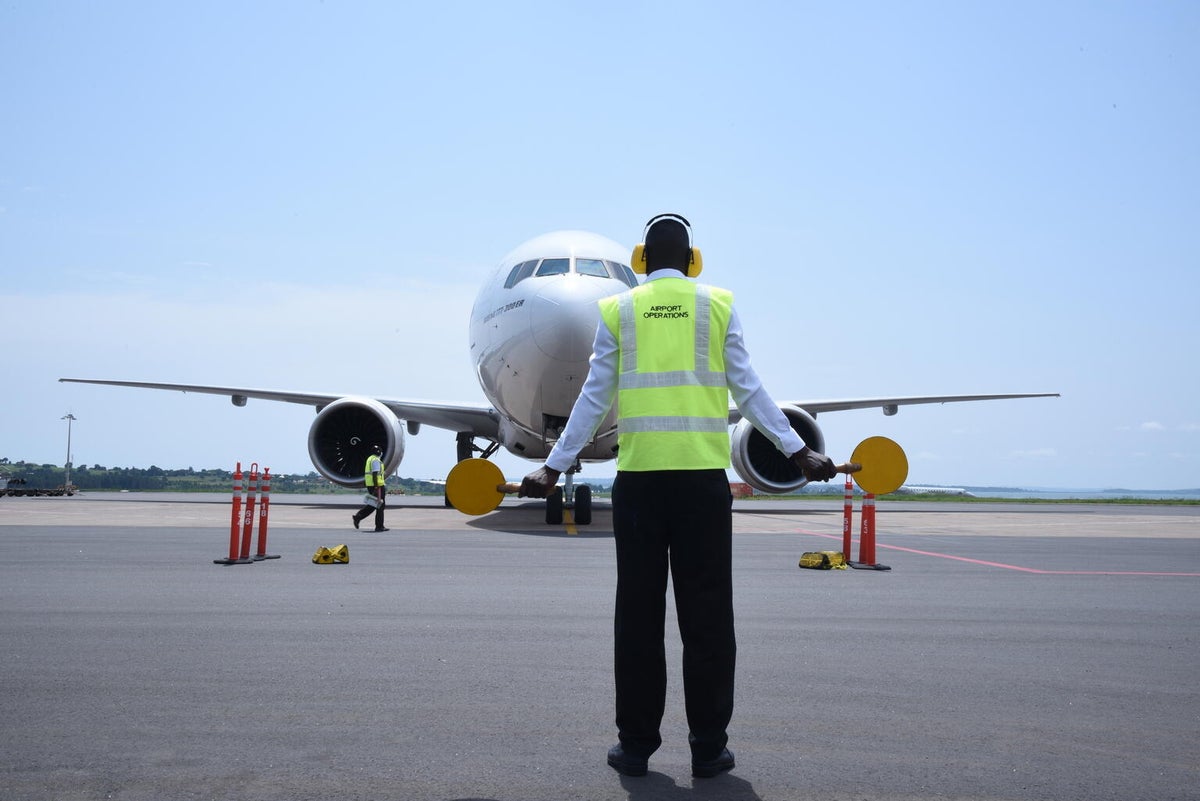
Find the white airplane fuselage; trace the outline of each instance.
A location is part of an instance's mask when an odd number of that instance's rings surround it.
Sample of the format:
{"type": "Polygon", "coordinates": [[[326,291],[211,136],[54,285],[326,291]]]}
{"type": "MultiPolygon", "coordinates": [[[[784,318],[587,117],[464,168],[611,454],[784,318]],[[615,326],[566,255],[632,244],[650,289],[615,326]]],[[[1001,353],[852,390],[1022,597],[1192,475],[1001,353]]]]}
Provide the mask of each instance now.
{"type": "MultiPolygon", "coordinates": [[[[470,321],[470,354],[480,385],[488,400],[500,414],[500,443],[513,454],[531,459],[544,459],[563,427],[585,379],[599,315],[597,300],[629,289],[636,280],[627,266],[631,250],[603,236],[580,231],[561,231],[534,238],[508,254],[493,271],[476,298],[470,321]]],[[[613,459],[615,412],[597,429],[600,436],[580,454],[581,461],[613,459]]]]}

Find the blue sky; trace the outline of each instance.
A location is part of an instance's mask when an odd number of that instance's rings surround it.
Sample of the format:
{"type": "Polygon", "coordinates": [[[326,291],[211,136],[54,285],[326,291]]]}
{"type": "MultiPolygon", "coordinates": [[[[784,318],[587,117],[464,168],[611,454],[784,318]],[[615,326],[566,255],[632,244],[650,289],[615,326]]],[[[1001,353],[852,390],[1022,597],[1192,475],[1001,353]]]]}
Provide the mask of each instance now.
{"type": "MultiPolygon", "coordinates": [[[[709,280],[734,290],[755,364],[776,400],[911,394],[1061,391],[1062,398],[822,415],[830,454],[841,461],[864,436],[889,435],[908,451],[911,483],[1063,487],[1200,488],[1198,369],[1200,272],[1200,5],[1191,2],[629,3],[108,2],[10,2],[0,6],[0,355],[0,457],[62,464],[70,411],[75,464],[215,468],[254,460],[278,473],[310,471],[305,443],[312,410],[259,402],[238,410],[221,398],[58,384],[63,376],[242,385],[443,400],[482,401],[468,360],[466,325],[477,285],[504,254],[533,235],[567,227],[591,230],[633,246],[650,215],[673,210],[691,219],[709,280]]],[[[443,477],[453,462],[453,436],[429,428],[410,440],[401,476],[443,477]]],[[[505,456],[505,474],[520,477],[532,464],[505,456]]]]}

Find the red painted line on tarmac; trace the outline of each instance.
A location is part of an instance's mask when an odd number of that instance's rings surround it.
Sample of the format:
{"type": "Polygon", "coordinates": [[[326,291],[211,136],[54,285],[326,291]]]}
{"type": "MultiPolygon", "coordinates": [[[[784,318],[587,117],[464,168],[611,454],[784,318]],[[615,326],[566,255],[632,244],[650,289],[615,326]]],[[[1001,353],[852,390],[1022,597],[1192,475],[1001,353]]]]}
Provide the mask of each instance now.
{"type": "MultiPolygon", "coordinates": [[[[1200,572],[1136,571],[1092,571],[1070,570],[1045,570],[976,559],[949,554],[922,550],[893,545],[881,544],[877,542],[876,547],[980,565],[1040,575],[1099,575],[1200,577],[1200,572]]],[[[803,533],[830,539],[841,540],[843,536],[804,531],[803,533]]]]}

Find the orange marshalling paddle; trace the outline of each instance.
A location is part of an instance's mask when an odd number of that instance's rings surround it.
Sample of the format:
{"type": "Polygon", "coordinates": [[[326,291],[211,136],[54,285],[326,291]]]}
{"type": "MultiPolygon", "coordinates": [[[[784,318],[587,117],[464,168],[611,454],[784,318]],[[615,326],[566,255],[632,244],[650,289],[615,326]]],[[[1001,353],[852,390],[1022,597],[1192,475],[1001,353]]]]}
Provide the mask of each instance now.
{"type": "Polygon", "coordinates": [[[907,477],[908,463],[903,449],[893,440],[880,436],[872,436],[860,442],[853,451],[851,458],[853,464],[862,465],[858,471],[838,471],[854,473],[854,480],[864,492],[879,495],[887,494],[899,489],[907,477]]]}
{"type": "Polygon", "coordinates": [[[505,482],[501,469],[494,463],[482,458],[473,458],[458,462],[448,475],[446,485],[446,495],[451,504],[461,512],[471,515],[481,515],[497,509],[505,495],[518,492],[520,488],[519,484],[505,482]]]}

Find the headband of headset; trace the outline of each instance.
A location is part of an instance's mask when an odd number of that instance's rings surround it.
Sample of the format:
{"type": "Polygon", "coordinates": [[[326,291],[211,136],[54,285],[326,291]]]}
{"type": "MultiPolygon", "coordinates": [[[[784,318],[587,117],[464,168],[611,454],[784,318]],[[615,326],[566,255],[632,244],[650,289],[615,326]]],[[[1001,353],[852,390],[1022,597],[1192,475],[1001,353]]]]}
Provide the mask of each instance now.
{"type": "Polygon", "coordinates": [[[702,257],[699,249],[691,245],[692,241],[692,233],[689,221],[681,215],[672,213],[656,215],[646,223],[642,238],[642,242],[635,246],[632,256],[631,267],[636,274],[643,275],[647,273],[648,267],[645,249],[645,240],[650,230],[656,223],[667,220],[673,220],[682,224],[687,231],[690,251],[689,264],[685,272],[691,278],[698,277],[703,268],[702,257]]]}

